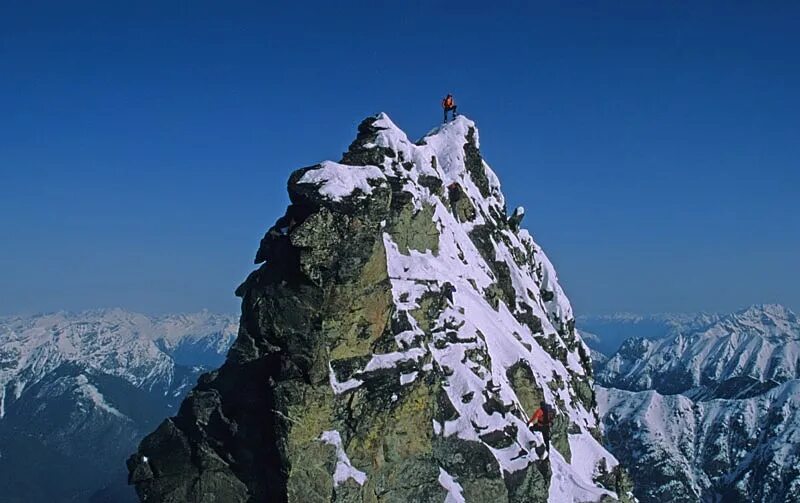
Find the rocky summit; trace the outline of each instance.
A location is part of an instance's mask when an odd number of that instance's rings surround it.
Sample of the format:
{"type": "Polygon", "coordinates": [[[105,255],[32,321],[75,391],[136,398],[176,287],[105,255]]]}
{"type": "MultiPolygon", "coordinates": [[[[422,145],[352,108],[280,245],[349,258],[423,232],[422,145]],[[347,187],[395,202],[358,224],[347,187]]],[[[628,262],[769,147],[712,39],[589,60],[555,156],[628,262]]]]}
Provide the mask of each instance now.
{"type": "Polygon", "coordinates": [[[616,459],[601,445],[589,350],[575,330],[573,312],[548,258],[522,225],[522,207],[508,215],[498,178],[481,157],[478,128],[464,116],[438,128],[414,143],[383,113],[361,122],[356,139],[338,162],[328,161],[293,172],[287,183],[291,204],[263,238],[254,261],[260,265],[236,291],[243,301],[238,337],[220,369],[202,376],[175,416],[164,421],[128,460],[130,479],[142,501],[177,502],[443,502],[626,501],[632,490],[616,459]],[[542,434],[526,428],[526,420],[543,398],[556,408],[550,453],[544,449],[542,434]]]}

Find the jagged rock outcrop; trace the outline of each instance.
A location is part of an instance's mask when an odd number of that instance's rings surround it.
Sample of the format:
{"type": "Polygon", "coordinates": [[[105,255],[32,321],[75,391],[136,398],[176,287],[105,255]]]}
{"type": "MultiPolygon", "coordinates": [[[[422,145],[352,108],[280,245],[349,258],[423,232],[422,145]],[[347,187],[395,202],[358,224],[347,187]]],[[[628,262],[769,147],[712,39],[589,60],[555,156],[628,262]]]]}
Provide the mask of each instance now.
{"type": "Polygon", "coordinates": [[[175,417],[165,420],[129,460],[130,478],[142,501],[178,502],[477,501],[516,502],[557,501],[608,501],[628,498],[630,487],[616,460],[600,444],[589,353],[574,328],[574,316],[549,260],[527,232],[520,229],[522,209],[509,218],[497,177],[480,156],[478,131],[473,122],[461,116],[414,143],[383,114],[362,121],[358,135],[339,163],[329,161],[293,172],[288,183],[291,205],[262,240],[255,261],[262,264],[236,291],[242,299],[242,318],[238,337],[221,369],[202,377],[175,417]],[[543,454],[541,434],[528,431],[524,422],[542,398],[558,410],[550,455],[543,454]]]}

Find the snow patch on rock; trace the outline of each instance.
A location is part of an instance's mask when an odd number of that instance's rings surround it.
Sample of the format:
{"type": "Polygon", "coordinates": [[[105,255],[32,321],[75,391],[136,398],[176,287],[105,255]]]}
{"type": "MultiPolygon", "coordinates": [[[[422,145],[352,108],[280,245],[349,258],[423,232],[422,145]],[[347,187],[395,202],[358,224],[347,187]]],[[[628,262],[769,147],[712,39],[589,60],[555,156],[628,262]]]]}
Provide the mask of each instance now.
{"type": "Polygon", "coordinates": [[[334,486],[338,486],[350,479],[354,480],[357,484],[362,485],[367,481],[367,474],[353,467],[347,455],[344,450],[339,432],[335,431],[326,431],[321,435],[320,440],[335,447],[336,449],[337,461],[333,476],[334,482],[334,486]]]}
{"type": "Polygon", "coordinates": [[[304,174],[298,183],[319,185],[319,193],[326,196],[335,201],[339,201],[346,197],[351,195],[357,190],[366,195],[372,193],[373,187],[369,182],[373,180],[381,180],[385,182],[385,177],[381,170],[374,166],[348,166],[330,161],[324,161],[319,168],[311,169],[304,174]]]}
{"type": "Polygon", "coordinates": [[[466,502],[463,496],[463,489],[453,476],[440,467],[438,480],[441,486],[447,491],[447,495],[443,503],[466,503],[466,502]]]}

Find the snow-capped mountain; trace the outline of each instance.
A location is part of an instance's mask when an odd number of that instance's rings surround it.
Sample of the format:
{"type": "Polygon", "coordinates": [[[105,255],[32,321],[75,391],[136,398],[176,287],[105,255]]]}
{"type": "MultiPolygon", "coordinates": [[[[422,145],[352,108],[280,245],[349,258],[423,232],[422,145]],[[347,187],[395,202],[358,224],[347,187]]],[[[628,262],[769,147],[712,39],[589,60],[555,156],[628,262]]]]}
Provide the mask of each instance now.
{"type": "Polygon", "coordinates": [[[122,501],[131,498],[132,492],[125,490],[124,457],[146,431],[174,409],[203,370],[203,365],[219,365],[236,334],[237,317],[212,314],[208,312],[152,317],[117,309],[55,314],[0,317],[0,494],[9,501],[122,501]]]}
{"type": "Polygon", "coordinates": [[[800,378],[800,323],[794,313],[782,306],[774,305],[752,306],[754,307],[721,318],[703,330],[676,334],[656,341],[639,338],[633,338],[626,341],[616,354],[603,364],[597,375],[598,382],[604,385],[634,391],[652,389],[665,394],[681,393],[692,398],[730,398],[752,396],[788,380],[800,378]]]}
{"type": "Polygon", "coordinates": [[[634,392],[598,387],[598,402],[603,418],[606,437],[609,447],[626,465],[636,481],[637,494],[643,502],[685,501],[766,502],[800,501],[800,380],[790,380],[760,395],[745,399],[716,399],[696,402],[680,394],[664,396],[655,391],[634,392]]]}
{"type": "Polygon", "coordinates": [[[4,414],[8,403],[18,398],[28,385],[36,383],[44,376],[65,363],[83,366],[90,371],[122,378],[135,387],[151,390],[158,388],[165,393],[174,386],[176,364],[196,365],[206,363],[217,366],[223,360],[227,349],[235,338],[238,327],[236,317],[205,312],[151,317],[118,309],[109,309],[74,313],[63,312],[33,316],[0,317],[0,419],[4,414]]]}
{"type": "Polygon", "coordinates": [[[292,173],[288,186],[291,205],[264,237],[255,261],[262,264],[236,291],[243,298],[240,333],[221,369],[203,377],[178,412],[144,440],[129,461],[131,476],[143,501],[327,501],[508,502],[629,500],[629,485],[617,461],[600,443],[588,348],[575,330],[572,309],[547,256],[520,223],[525,213],[520,207],[508,216],[497,176],[480,156],[478,131],[473,122],[461,116],[413,143],[384,113],[361,122],[357,138],[339,162],[327,161],[292,173]],[[544,448],[542,434],[528,430],[525,421],[543,399],[557,409],[549,455],[544,448]]]}
{"type": "Polygon", "coordinates": [[[800,501],[800,382],[798,372],[798,356],[800,352],[800,325],[795,314],[782,306],[763,304],[720,318],[709,326],[696,332],[679,333],[654,341],[641,338],[630,339],[606,362],[597,362],[598,378],[607,388],[598,387],[598,403],[609,448],[630,470],[636,484],[636,494],[643,502],[670,501],[800,501]]]}

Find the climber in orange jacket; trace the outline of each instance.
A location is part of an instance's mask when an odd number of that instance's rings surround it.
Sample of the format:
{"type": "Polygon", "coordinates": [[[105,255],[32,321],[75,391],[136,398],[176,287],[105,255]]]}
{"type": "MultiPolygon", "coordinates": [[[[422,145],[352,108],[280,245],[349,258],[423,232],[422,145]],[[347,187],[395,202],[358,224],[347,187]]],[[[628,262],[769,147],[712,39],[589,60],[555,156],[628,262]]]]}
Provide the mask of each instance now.
{"type": "Polygon", "coordinates": [[[457,107],[454,100],[453,96],[451,94],[447,94],[447,95],[442,101],[442,107],[444,111],[444,118],[443,122],[447,122],[447,113],[452,110],[452,116],[454,121],[457,114],[457,107]]]}
{"type": "Polygon", "coordinates": [[[550,434],[551,426],[555,417],[555,410],[543,400],[540,403],[540,407],[535,411],[528,421],[528,425],[531,431],[540,431],[542,433],[547,451],[549,452],[550,448],[550,434]]]}

